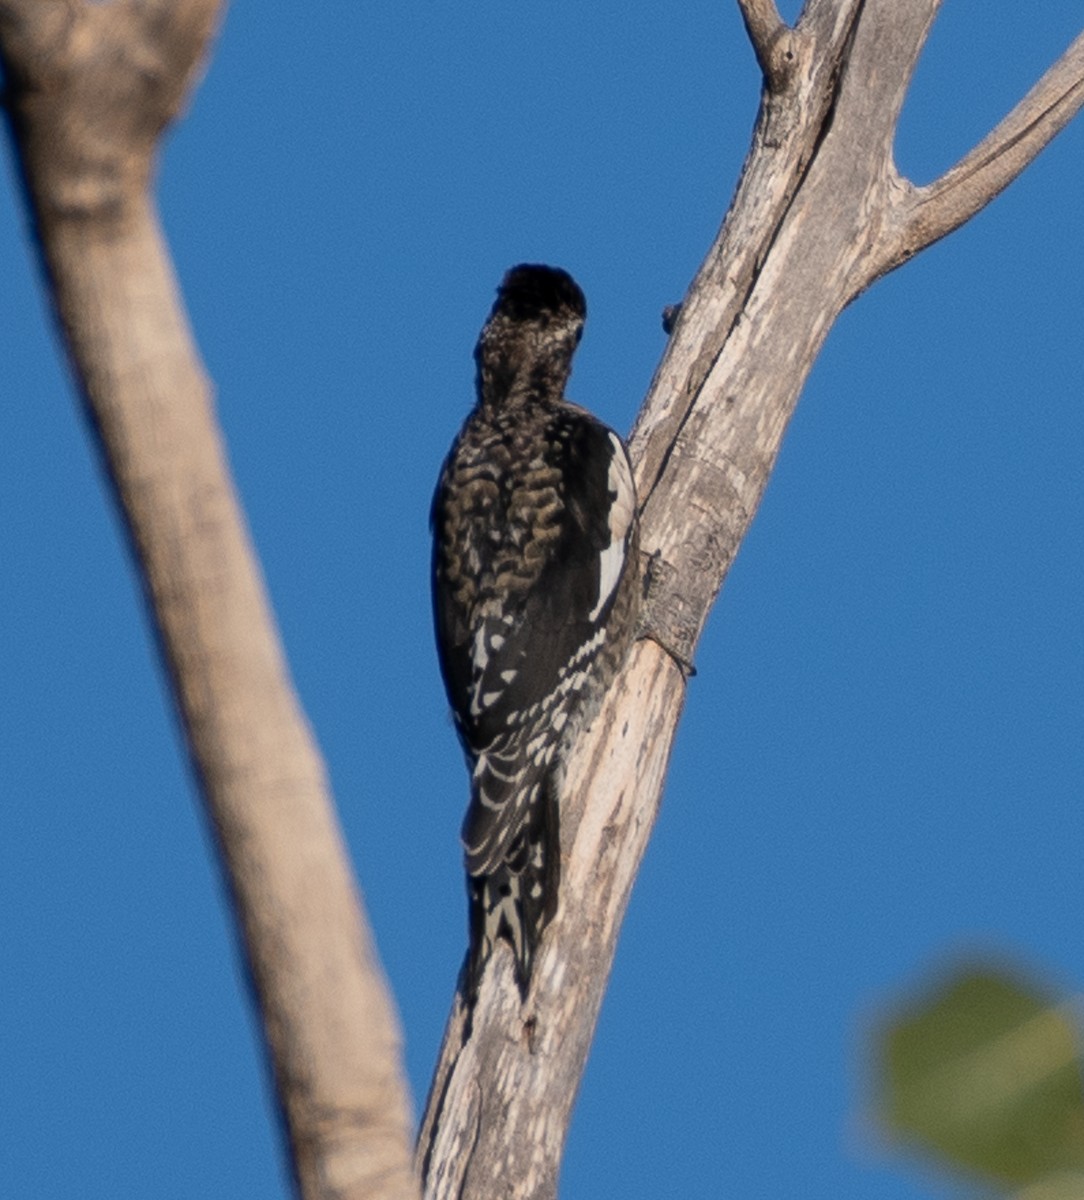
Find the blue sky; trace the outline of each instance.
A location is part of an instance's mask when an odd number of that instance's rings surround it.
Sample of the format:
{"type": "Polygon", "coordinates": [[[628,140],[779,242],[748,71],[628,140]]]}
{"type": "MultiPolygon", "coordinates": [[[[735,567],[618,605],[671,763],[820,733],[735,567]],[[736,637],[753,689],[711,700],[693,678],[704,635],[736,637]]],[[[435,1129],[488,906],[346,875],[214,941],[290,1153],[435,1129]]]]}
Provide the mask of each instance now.
{"type": "MultiPolygon", "coordinates": [[[[806,388],[770,487],[705,633],[655,837],[633,897],[570,1138],[561,1194],[573,1200],[741,1195],[914,1200],[955,1194],[942,1177],[886,1152],[865,1117],[869,1031],[884,1012],[960,953],[1018,962],[1065,991],[1084,987],[1079,921],[1084,702],[1083,255],[1080,209],[1084,122],[1078,121],[990,209],[861,298],[838,322],[806,388]]],[[[337,12],[236,4],[190,116],[170,140],[161,174],[162,210],[300,692],[324,751],[406,1034],[408,1075],[421,1107],[465,942],[465,905],[457,837],[467,782],[440,689],[429,623],[427,509],[439,462],[472,400],[472,346],[503,269],[525,259],[564,265],[586,289],[590,317],[569,393],[623,431],[630,427],[664,344],[658,314],[681,296],[720,223],[747,148],[760,82],[734,5],[452,5],[376,1],[337,12]]],[[[9,171],[0,195],[0,313],[7,426],[0,448],[4,573],[0,694],[1,1177],[10,1196],[146,1197],[286,1196],[280,1154],[231,930],[123,543],[44,314],[9,171]]],[[[1079,0],[949,0],[920,65],[896,147],[901,167],[920,183],[943,171],[1002,115],[1081,28],[1079,0]]]]}

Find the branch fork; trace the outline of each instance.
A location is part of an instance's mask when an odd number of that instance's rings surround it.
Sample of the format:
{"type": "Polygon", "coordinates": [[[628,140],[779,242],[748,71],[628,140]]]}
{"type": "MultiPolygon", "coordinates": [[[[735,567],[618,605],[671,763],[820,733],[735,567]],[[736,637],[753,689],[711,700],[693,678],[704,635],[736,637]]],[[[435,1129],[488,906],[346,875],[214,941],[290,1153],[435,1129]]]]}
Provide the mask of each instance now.
{"type": "Polygon", "coordinates": [[[772,93],[783,93],[788,86],[797,64],[797,43],[799,36],[781,17],[774,0],[738,0],[745,27],[761,70],[767,90],[772,93]]]}

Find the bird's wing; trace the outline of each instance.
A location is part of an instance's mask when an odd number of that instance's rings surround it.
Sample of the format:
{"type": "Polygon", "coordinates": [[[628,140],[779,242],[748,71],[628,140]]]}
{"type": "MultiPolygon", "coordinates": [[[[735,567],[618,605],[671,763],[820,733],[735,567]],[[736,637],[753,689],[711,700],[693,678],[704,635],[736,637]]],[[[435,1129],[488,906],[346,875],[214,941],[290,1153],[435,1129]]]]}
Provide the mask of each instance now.
{"type": "Polygon", "coordinates": [[[473,800],[463,828],[471,870],[480,871],[506,853],[519,828],[514,814],[529,805],[579,700],[594,661],[606,640],[609,612],[627,568],[636,515],[634,491],[626,453],[618,436],[587,414],[570,407],[557,414],[545,441],[555,480],[556,503],[545,497],[543,516],[533,523],[514,517],[475,554],[481,569],[477,586],[449,586],[438,565],[436,620],[445,679],[461,738],[474,764],[473,800]]]}

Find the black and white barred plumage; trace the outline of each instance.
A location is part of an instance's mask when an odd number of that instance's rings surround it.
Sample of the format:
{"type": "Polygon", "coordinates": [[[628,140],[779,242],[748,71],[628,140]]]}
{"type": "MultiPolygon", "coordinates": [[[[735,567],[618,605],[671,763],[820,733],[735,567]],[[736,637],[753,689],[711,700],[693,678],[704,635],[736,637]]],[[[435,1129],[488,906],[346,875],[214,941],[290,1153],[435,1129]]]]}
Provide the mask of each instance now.
{"type": "Polygon", "coordinates": [[[524,264],[507,272],[475,350],[478,400],[445,461],[433,503],[435,625],[443,679],[471,772],[471,797],[463,828],[471,917],[468,987],[473,993],[496,940],[504,936],[512,946],[518,984],[525,997],[539,938],[556,909],[559,874],[558,794],[564,749],[597,710],[632,641],[639,601],[637,505],[628,456],[618,435],[563,396],[586,313],[584,295],[566,271],[524,264]]]}

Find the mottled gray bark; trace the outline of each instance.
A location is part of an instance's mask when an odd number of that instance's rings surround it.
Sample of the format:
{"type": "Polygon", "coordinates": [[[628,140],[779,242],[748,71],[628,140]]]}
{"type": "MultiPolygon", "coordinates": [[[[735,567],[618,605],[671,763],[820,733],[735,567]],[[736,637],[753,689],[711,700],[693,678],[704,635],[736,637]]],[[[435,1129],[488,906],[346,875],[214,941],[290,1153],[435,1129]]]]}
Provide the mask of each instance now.
{"type": "Polygon", "coordinates": [[[544,940],[532,990],[521,1009],[504,953],[486,977],[469,1027],[460,996],[455,1001],[420,1137],[419,1159],[428,1198],[545,1200],[555,1195],[565,1133],[611,964],[620,922],[658,807],[670,749],[684,702],[684,675],[710,608],[760,502],[801,388],[834,320],[872,281],[966,220],[1009,183],[1084,103],[1084,34],[1001,126],[959,164],[931,186],[917,189],[895,170],[892,149],[899,111],[939,0],[810,0],[795,28],[784,26],[772,0],[741,0],[746,25],[765,78],[753,143],[730,212],[687,295],[630,441],[642,506],[642,543],[652,580],[646,635],[571,764],[562,806],[564,869],[559,913],[544,940]]]}

